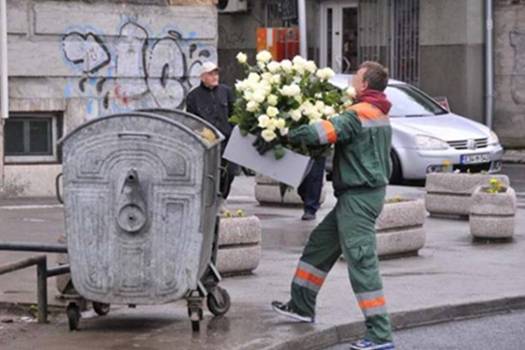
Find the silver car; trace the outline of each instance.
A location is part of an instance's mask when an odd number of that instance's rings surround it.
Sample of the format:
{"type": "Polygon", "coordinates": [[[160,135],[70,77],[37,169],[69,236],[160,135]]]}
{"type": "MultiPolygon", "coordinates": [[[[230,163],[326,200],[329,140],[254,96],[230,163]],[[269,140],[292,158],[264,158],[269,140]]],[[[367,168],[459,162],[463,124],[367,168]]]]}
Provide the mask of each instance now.
{"type": "MultiPolygon", "coordinates": [[[[500,171],[503,149],[496,134],[487,127],[479,123],[449,112],[432,98],[414,86],[400,81],[390,80],[385,92],[388,98],[392,103],[390,114],[393,133],[391,157],[393,168],[391,179],[391,183],[398,183],[404,180],[417,180],[424,179],[427,173],[454,170],[476,172],[486,171],[492,173],[500,171]]],[[[349,87],[351,75],[338,74],[330,81],[334,85],[341,88],[349,87]]]]}

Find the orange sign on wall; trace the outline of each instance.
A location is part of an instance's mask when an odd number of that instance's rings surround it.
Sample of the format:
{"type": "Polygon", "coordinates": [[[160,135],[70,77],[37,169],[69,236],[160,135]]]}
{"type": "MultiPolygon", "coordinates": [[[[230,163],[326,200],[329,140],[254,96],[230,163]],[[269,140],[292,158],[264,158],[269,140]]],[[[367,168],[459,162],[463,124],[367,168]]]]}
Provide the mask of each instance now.
{"type": "Polygon", "coordinates": [[[286,59],[290,59],[299,54],[299,31],[298,27],[280,27],[276,28],[257,28],[257,51],[268,50],[272,55],[274,60],[279,61],[286,59]]]}

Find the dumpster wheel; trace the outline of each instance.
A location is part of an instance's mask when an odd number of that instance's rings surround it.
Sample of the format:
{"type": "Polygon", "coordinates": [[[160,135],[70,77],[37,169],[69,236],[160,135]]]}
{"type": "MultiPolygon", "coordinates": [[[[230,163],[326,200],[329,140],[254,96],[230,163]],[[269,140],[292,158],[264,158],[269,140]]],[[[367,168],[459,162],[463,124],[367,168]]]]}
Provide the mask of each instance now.
{"type": "Polygon", "coordinates": [[[227,313],[230,308],[231,304],[231,300],[228,292],[224,289],[218,286],[216,286],[210,290],[207,299],[207,305],[210,312],[215,316],[221,316],[227,313]]]}
{"type": "Polygon", "coordinates": [[[110,310],[110,304],[104,303],[94,302],[92,303],[93,309],[99,316],[104,316],[108,314],[110,310]]]}
{"type": "Polygon", "coordinates": [[[78,330],[81,316],[80,310],[79,306],[75,303],[69,303],[66,309],[66,312],[70,331],[78,330]]]}

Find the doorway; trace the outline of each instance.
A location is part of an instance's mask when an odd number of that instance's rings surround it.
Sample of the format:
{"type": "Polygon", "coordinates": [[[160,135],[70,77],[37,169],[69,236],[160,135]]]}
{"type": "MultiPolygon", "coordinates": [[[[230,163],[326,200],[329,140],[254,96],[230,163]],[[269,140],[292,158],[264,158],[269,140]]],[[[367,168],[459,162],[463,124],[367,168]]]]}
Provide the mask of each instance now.
{"type": "Polygon", "coordinates": [[[358,0],[347,0],[343,1],[328,1],[321,4],[320,64],[320,66],[329,66],[337,73],[352,73],[357,69],[358,63],[358,0]]]}

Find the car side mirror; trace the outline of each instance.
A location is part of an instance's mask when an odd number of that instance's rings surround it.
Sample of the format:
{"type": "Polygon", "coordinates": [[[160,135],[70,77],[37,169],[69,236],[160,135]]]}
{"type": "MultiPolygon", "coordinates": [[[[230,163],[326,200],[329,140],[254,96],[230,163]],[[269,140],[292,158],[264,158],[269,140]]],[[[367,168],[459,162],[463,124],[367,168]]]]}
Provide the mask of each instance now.
{"type": "Polygon", "coordinates": [[[448,100],[448,98],[444,96],[436,96],[438,97],[433,97],[433,98],[439,105],[445,109],[450,112],[450,108],[448,100]]]}

